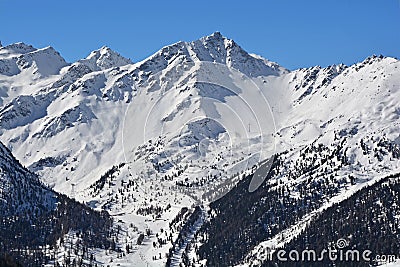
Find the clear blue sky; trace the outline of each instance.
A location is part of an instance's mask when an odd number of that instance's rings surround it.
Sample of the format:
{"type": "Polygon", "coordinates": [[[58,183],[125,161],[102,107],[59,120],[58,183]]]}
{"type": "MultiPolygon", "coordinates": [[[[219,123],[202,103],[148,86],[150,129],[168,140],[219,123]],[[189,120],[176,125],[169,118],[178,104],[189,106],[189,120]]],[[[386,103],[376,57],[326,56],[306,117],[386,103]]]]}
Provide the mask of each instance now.
{"type": "Polygon", "coordinates": [[[106,45],[135,61],[142,60],[164,46],[181,40],[191,41],[219,30],[224,36],[233,39],[247,51],[261,55],[290,69],[320,65],[325,66],[336,63],[351,64],[373,54],[381,54],[400,58],[400,0],[314,0],[236,1],[210,0],[196,1],[133,1],[108,1],[72,0],[66,1],[50,0],[0,0],[0,39],[4,45],[21,41],[40,47],[51,45],[69,62],[85,57],[92,51],[106,45]]]}

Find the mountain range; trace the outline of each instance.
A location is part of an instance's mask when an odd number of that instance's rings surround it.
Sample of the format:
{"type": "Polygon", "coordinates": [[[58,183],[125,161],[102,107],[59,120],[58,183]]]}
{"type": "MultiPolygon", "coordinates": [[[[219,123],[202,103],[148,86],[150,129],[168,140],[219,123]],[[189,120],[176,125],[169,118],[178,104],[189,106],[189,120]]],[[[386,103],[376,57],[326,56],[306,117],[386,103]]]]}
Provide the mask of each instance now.
{"type": "MultiPolygon", "coordinates": [[[[296,248],[321,250],[340,239],[346,240],[347,248],[369,249],[375,257],[368,262],[351,262],[354,266],[386,263],[376,259],[377,255],[399,255],[400,225],[399,195],[400,149],[400,61],[395,58],[374,55],[350,66],[336,65],[289,70],[260,56],[248,53],[235,42],[217,32],[192,42],[180,42],[167,46],[140,62],[133,62],[105,46],[92,52],[84,59],[68,64],[53,47],[38,49],[22,42],[0,47],[0,195],[2,230],[23,237],[9,247],[9,239],[0,239],[0,255],[22,265],[49,264],[82,264],[120,266],[270,266],[285,264],[274,258],[266,260],[265,251],[296,248]],[[259,174],[265,161],[269,167],[259,174]]],[[[324,261],[324,265],[341,266],[341,262],[324,261]]]]}

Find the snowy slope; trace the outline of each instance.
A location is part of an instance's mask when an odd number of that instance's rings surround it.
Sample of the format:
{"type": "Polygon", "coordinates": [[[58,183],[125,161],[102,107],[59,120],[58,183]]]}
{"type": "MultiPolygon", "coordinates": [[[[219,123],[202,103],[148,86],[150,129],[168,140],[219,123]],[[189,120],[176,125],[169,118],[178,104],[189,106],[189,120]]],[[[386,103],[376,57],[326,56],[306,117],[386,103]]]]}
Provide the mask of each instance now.
{"type": "MultiPolygon", "coordinates": [[[[218,130],[207,138],[219,138],[229,146],[231,142],[241,146],[241,142],[257,143],[260,132],[273,132],[272,116],[265,98],[249,76],[243,75],[242,70],[253,76],[266,75],[277,75],[288,72],[277,65],[259,57],[252,56],[243,51],[237,44],[216,33],[192,43],[178,43],[162,49],[157,53],[144,61],[133,65],[106,47],[92,53],[86,58],[65,68],[45,86],[40,85],[40,89],[26,94],[22,92],[15,98],[5,98],[8,103],[2,107],[0,119],[3,127],[8,130],[2,137],[13,151],[26,165],[41,169],[45,177],[54,177],[53,173],[57,173],[61,181],[46,181],[67,193],[71,183],[82,185],[82,190],[114,164],[130,160],[136,147],[161,136],[160,129],[171,135],[168,139],[172,142],[170,150],[180,149],[182,145],[178,137],[189,123],[194,127],[205,118],[211,118],[226,130],[218,130]],[[37,162],[51,158],[64,165],[39,166],[37,162]],[[135,138],[129,138],[131,129],[136,129],[145,126],[145,133],[134,132],[135,138]],[[219,136],[225,131],[231,136],[219,136]],[[252,128],[248,137],[248,124],[252,128]],[[106,162],[109,158],[113,158],[112,162],[106,162]],[[28,143],[32,146],[21,145],[28,143]],[[235,95],[242,95],[234,99],[235,95]],[[266,112],[268,117],[264,118],[266,112]]],[[[191,149],[205,137],[196,136],[197,142],[184,146],[191,149]]],[[[187,160],[196,155],[187,156],[187,160]]],[[[233,161],[231,155],[228,160],[233,161]]]]}
{"type": "MultiPolygon", "coordinates": [[[[301,151],[312,144],[322,144],[331,150],[346,138],[344,153],[351,165],[339,170],[339,176],[354,175],[360,185],[400,167],[387,150],[380,153],[381,148],[399,146],[399,61],[393,58],[373,56],[351,66],[335,65],[324,68],[318,66],[290,71],[257,55],[249,54],[233,41],[217,32],[193,42],[180,42],[167,46],[141,62],[133,63],[107,47],[92,52],[87,58],[68,65],[52,47],[37,49],[21,43],[0,47],[0,138],[20,161],[54,189],[85,202],[95,208],[108,210],[120,219],[132,243],[149,228],[155,233],[165,230],[183,207],[189,207],[198,200],[207,203],[222,197],[245,174],[255,172],[253,166],[279,152],[291,151],[286,158],[288,173],[297,167],[301,151]],[[374,154],[365,153],[365,146],[360,147],[360,140],[372,151],[379,151],[374,154]]],[[[144,265],[152,261],[152,256],[168,252],[168,244],[156,248],[150,244],[158,238],[150,234],[146,245],[137,247],[138,252],[120,260],[121,265],[140,260],[144,265]]],[[[283,174],[276,180],[295,188],[296,183],[283,174]]],[[[167,262],[163,255],[161,262],[167,262]]]]}

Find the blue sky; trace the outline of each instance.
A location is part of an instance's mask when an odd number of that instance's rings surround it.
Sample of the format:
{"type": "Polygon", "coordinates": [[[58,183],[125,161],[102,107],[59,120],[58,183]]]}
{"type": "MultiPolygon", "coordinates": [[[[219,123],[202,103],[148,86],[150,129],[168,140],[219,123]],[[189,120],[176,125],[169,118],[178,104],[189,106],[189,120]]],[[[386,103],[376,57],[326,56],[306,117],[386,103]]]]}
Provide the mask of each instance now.
{"type": "Polygon", "coordinates": [[[191,41],[219,30],[224,36],[233,39],[247,51],[261,55],[290,69],[320,65],[325,66],[337,63],[353,64],[372,54],[381,54],[400,58],[400,0],[306,0],[302,1],[276,0],[255,1],[251,0],[241,1],[206,0],[200,1],[92,1],[87,0],[47,1],[0,0],[0,39],[4,45],[15,42],[22,41],[40,47],[51,45],[69,62],[85,57],[92,51],[106,45],[135,61],[142,60],[164,46],[181,40],[191,41]]]}

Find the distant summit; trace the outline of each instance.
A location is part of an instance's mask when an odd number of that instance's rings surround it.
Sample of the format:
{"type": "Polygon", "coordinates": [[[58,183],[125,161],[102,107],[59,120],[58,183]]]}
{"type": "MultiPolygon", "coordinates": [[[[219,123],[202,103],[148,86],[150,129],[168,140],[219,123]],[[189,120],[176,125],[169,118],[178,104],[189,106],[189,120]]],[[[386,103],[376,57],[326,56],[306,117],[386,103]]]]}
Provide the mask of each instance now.
{"type": "Polygon", "coordinates": [[[100,49],[92,51],[87,58],[78,61],[88,66],[93,70],[102,70],[114,67],[117,67],[130,64],[133,64],[131,60],[126,58],[125,58],[118,53],[106,46],[104,46],[100,48],[100,49]]]}

